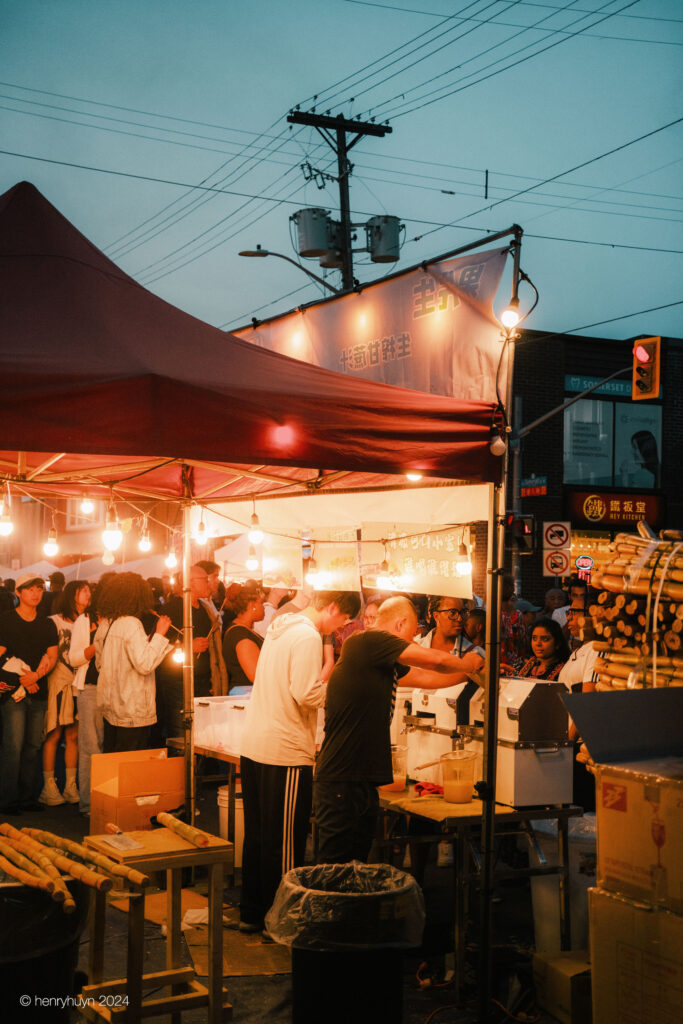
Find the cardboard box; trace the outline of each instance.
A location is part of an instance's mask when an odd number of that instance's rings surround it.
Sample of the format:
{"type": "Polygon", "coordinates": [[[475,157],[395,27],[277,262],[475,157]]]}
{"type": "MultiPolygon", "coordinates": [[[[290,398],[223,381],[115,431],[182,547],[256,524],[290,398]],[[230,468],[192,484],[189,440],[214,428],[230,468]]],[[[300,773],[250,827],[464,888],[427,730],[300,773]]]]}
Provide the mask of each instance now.
{"type": "Polygon", "coordinates": [[[670,911],[634,901],[601,889],[590,889],[589,906],[591,941],[593,1024],[678,1024],[683,1018],[683,917],[670,911]]]}
{"type": "Polygon", "coordinates": [[[104,834],[108,822],[116,823],[124,832],[151,828],[150,819],[162,810],[173,810],[184,803],[184,758],[168,758],[165,748],[93,755],[91,765],[91,794],[90,835],[104,834]]]}
{"type": "Polygon", "coordinates": [[[683,915],[683,758],[669,758],[614,765],[599,765],[596,778],[596,804],[598,839],[597,885],[602,888],[627,895],[635,899],[665,907],[683,915]]]}
{"type": "Polygon", "coordinates": [[[591,1024],[591,965],[586,951],[569,952],[548,954],[536,953],[533,959],[533,974],[538,1006],[551,1014],[564,1024],[591,1024]]]}

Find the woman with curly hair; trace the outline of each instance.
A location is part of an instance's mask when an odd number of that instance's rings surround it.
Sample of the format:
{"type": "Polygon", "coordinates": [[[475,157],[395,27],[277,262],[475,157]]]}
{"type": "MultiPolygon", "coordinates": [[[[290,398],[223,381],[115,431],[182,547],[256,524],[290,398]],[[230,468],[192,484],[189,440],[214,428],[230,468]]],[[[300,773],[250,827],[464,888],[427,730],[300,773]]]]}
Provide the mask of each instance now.
{"type": "Polygon", "coordinates": [[[149,748],[152,726],[156,721],[156,695],[154,671],[171,647],[165,636],[172,622],[166,614],[159,616],[154,633],[148,640],[140,618],[153,607],[153,595],[150,585],[136,573],[125,572],[115,575],[104,584],[98,594],[98,612],[101,618],[94,640],[99,677],[97,687],[97,703],[103,714],[104,734],[103,749],[105,753],[149,748]]]}
{"type": "Polygon", "coordinates": [[[263,644],[263,638],[254,631],[254,624],[264,618],[264,591],[257,585],[246,584],[233,600],[233,608],[236,614],[233,621],[226,631],[223,642],[223,656],[228,674],[229,692],[234,691],[236,687],[252,687],[260,650],[263,644]]]}

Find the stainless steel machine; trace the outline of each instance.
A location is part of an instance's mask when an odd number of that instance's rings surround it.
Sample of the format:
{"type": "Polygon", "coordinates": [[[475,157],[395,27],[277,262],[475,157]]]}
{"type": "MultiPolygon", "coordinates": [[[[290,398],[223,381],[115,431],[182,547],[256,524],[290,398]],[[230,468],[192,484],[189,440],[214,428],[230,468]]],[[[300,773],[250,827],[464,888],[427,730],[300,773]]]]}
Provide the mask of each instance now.
{"type": "MultiPolygon", "coordinates": [[[[500,683],[498,725],[498,761],[496,801],[516,807],[568,804],[573,800],[573,745],[568,735],[568,716],[559,696],[568,692],[564,684],[535,679],[501,678],[500,683]]],[[[439,765],[434,763],[444,754],[459,747],[472,750],[479,756],[475,776],[481,778],[481,760],[483,748],[484,691],[471,681],[437,691],[413,690],[410,713],[405,715],[408,776],[417,781],[441,782],[439,765]]]]}

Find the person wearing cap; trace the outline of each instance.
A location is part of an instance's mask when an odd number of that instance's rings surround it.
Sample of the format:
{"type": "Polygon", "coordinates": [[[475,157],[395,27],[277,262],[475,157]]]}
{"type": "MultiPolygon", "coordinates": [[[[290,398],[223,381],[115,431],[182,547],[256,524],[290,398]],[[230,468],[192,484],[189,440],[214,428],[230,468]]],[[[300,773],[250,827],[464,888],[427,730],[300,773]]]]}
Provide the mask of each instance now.
{"type": "Polygon", "coordinates": [[[17,814],[24,810],[42,810],[44,806],[36,801],[38,778],[38,754],[42,745],[48,693],[47,677],[57,662],[59,638],[56,625],[52,620],[38,615],[38,609],[45,587],[43,578],[30,572],[19,574],[16,581],[16,591],[19,601],[17,608],[0,614],[0,658],[2,662],[2,678],[0,685],[2,724],[2,752],[0,758],[0,813],[17,814]]]}

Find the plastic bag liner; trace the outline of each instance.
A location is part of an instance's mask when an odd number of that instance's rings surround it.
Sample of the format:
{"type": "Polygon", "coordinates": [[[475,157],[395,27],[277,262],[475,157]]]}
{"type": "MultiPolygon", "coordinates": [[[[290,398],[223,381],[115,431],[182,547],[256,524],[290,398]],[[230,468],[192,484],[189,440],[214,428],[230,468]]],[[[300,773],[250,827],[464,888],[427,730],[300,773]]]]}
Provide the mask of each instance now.
{"type": "Polygon", "coordinates": [[[296,868],[284,875],[265,919],[266,930],[275,941],[294,948],[316,950],[365,950],[381,948],[412,948],[420,946],[425,922],[425,911],[422,891],[413,877],[387,864],[367,864],[354,860],[350,863],[296,868]]]}

